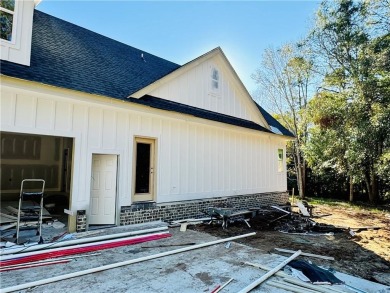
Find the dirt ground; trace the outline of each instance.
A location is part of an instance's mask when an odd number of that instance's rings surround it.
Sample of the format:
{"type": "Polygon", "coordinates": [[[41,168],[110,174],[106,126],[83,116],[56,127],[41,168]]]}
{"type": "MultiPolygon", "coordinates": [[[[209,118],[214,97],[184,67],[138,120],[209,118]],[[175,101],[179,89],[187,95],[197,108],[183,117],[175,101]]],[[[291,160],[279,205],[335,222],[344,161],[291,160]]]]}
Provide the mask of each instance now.
{"type": "Polygon", "coordinates": [[[273,248],[281,248],[293,250],[300,250],[304,252],[334,257],[336,261],[330,261],[309,257],[303,258],[319,265],[332,268],[340,272],[346,273],[369,280],[389,285],[387,278],[385,281],[378,279],[378,274],[390,276],[390,212],[365,209],[341,205],[335,206],[324,204],[317,204],[314,209],[312,218],[315,222],[337,226],[354,228],[363,227],[380,227],[380,229],[370,229],[358,232],[353,238],[345,228],[333,233],[318,233],[314,235],[293,234],[276,231],[274,226],[268,226],[263,219],[254,218],[250,221],[252,229],[242,222],[233,223],[225,230],[218,224],[192,226],[192,229],[209,233],[216,236],[223,237],[237,235],[251,231],[258,232],[256,236],[243,239],[238,242],[260,249],[266,253],[286,254],[277,251],[273,248]],[[317,216],[331,214],[322,218],[317,216]]]}

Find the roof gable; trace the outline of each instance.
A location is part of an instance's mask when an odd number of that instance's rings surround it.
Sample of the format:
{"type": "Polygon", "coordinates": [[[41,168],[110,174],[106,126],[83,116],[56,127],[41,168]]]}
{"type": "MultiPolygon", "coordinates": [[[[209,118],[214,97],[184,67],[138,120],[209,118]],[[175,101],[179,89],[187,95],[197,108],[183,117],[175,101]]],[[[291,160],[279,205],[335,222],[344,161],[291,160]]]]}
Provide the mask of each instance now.
{"type": "Polygon", "coordinates": [[[1,73],[9,76],[74,90],[116,98],[124,98],[180,67],[179,65],[88,30],[39,11],[35,10],[34,13],[31,54],[31,63],[29,67],[1,60],[1,73]],[[145,58],[140,58],[142,53],[145,58]]]}
{"type": "Polygon", "coordinates": [[[271,133],[269,125],[273,133],[289,136],[293,135],[253,101],[224,54],[219,47],[181,66],[78,26],[36,10],[34,14],[31,56],[31,66],[25,66],[2,60],[0,66],[1,74],[12,77],[77,91],[124,100],[155,108],[187,114],[201,118],[271,133]],[[181,103],[158,99],[145,95],[208,60],[216,61],[230,75],[230,80],[245,106],[242,108],[253,116],[238,115],[205,109],[181,103]]]}
{"type": "Polygon", "coordinates": [[[269,127],[266,121],[258,110],[254,102],[221,49],[218,47],[203,55],[187,63],[174,71],[130,96],[135,98],[139,98],[145,95],[149,95],[169,100],[199,108],[255,122],[267,128],[269,127]],[[212,76],[213,70],[217,70],[219,78],[218,89],[216,90],[212,88],[212,76]]]}

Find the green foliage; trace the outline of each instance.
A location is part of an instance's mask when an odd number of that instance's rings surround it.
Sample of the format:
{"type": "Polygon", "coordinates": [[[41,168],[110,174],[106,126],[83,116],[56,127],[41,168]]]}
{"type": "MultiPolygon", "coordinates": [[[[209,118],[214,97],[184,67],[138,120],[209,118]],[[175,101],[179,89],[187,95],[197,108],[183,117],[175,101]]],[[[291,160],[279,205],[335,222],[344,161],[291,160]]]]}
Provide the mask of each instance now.
{"type": "Polygon", "coordinates": [[[379,16],[388,14],[390,8],[377,1],[356,2],[349,0],[340,0],[333,2],[324,1],[321,5],[318,13],[316,26],[313,30],[308,41],[316,60],[323,70],[323,85],[320,92],[316,95],[310,103],[310,117],[314,127],[310,131],[310,140],[305,146],[305,154],[309,164],[318,175],[330,168],[343,175],[352,177],[355,183],[365,182],[371,202],[376,202],[381,194],[383,199],[386,193],[378,188],[379,184],[387,185],[388,168],[383,166],[386,161],[389,148],[390,74],[390,40],[389,27],[384,25],[379,16]]]}
{"type": "Polygon", "coordinates": [[[278,115],[279,121],[295,134],[298,139],[287,148],[294,166],[291,174],[295,173],[300,191],[303,189],[307,171],[308,189],[312,194],[327,194],[336,193],[351,191],[349,198],[357,191],[373,203],[390,197],[390,42],[390,0],[368,0],[362,1],[344,0],[322,1],[316,16],[316,23],[307,38],[296,46],[289,44],[276,49],[269,48],[264,52],[262,66],[253,76],[259,87],[259,101],[278,115]],[[318,75],[320,79],[316,85],[318,75]],[[306,170],[306,164],[310,169],[306,170]]]}
{"type": "Polygon", "coordinates": [[[14,11],[15,5],[15,0],[0,0],[0,7],[4,8],[11,11],[14,11]]]}

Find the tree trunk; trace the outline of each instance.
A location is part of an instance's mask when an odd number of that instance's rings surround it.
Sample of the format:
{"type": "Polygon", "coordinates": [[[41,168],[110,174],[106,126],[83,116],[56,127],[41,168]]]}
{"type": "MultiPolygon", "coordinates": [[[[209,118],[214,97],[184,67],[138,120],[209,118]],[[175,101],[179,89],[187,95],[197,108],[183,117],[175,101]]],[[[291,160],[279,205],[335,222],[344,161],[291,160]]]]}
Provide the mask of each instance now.
{"type": "Polygon", "coordinates": [[[350,176],[350,180],[349,185],[350,185],[349,192],[349,201],[352,202],[353,202],[354,198],[353,199],[354,195],[353,189],[354,187],[353,178],[354,177],[350,176]]]}
{"type": "Polygon", "coordinates": [[[303,199],[305,198],[304,187],[304,172],[302,159],[300,153],[300,152],[297,141],[296,143],[295,141],[295,153],[297,165],[296,167],[297,173],[297,182],[299,194],[300,198],[303,199]]]}
{"type": "Polygon", "coordinates": [[[375,204],[378,202],[379,197],[378,182],[376,174],[373,173],[372,170],[370,175],[367,171],[365,174],[365,180],[366,184],[370,203],[375,204]]]}
{"type": "Polygon", "coordinates": [[[371,194],[369,194],[369,197],[370,203],[376,204],[378,202],[379,198],[378,182],[376,174],[372,171],[371,178],[370,176],[371,182],[370,181],[371,189],[371,194]]]}
{"type": "Polygon", "coordinates": [[[364,173],[365,177],[365,181],[368,194],[369,200],[370,202],[372,197],[372,192],[370,184],[370,176],[368,172],[367,171],[364,173]]]}
{"type": "Polygon", "coordinates": [[[302,197],[303,199],[306,195],[306,162],[304,158],[302,158],[302,169],[301,173],[302,179],[301,177],[302,185],[302,191],[303,197],[302,197]]]}

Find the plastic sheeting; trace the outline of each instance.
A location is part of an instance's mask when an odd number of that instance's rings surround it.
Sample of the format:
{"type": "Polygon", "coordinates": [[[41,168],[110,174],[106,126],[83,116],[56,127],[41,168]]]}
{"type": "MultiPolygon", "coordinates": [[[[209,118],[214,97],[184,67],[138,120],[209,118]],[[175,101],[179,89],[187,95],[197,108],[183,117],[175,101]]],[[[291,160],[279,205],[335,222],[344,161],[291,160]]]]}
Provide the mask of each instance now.
{"type": "Polygon", "coordinates": [[[312,283],[321,282],[328,282],[332,284],[343,284],[343,281],[334,276],[334,274],[327,270],[321,268],[313,264],[311,264],[305,261],[299,260],[294,260],[289,263],[291,267],[300,271],[308,278],[309,278],[312,283]]]}

